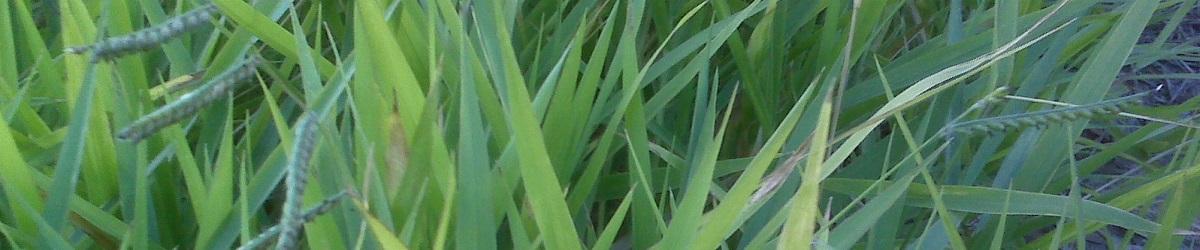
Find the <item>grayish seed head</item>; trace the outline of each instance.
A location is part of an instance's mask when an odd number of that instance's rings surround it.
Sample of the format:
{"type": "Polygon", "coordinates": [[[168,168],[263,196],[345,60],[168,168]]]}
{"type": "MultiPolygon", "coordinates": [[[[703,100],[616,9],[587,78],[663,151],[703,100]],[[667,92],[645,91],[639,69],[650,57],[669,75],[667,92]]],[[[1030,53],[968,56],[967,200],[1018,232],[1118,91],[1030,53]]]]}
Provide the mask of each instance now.
{"type": "Polygon", "coordinates": [[[138,119],[118,133],[118,138],[136,143],[160,130],[165,127],[178,122],[190,116],[209,104],[227,95],[241,82],[254,75],[260,60],[254,59],[249,59],[241,65],[230,69],[211,80],[195,90],[184,95],[178,100],[168,104],[138,119]]]}
{"type": "Polygon", "coordinates": [[[208,4],[167,20],[162,23],[121,36],[109,38],[90,46],[70,48],[67,52],[72,53],[80,53],[88,48],[93,49],[93,54],[96,58],[93,62],[103,59],[110,59],[135,52],[155,48],[169,40],[208,22],[218,11],[213,4],[208,4]]]}
{"type": "Polygon", "coordinates": [[[302,198],[306,187],[307,177],[307,168],[313,152],[317,144],[317,125],[320,118],[310,112],[306,112],[295,124],[295,140],[293,144],[292,157],[290,157],[288,165],[286,199],[280,224],[282,228],[275,249],[293,249],[299,240],[299,233],[304,221],[303,214],[299,211],[302,204],[302,198]]]}

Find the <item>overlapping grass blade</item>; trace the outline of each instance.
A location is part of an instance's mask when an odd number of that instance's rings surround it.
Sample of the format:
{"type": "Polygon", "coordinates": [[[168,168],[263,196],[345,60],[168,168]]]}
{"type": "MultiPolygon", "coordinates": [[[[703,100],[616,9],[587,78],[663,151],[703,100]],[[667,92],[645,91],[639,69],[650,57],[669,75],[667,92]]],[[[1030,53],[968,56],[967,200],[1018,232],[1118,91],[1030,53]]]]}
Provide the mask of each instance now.
{"type": "MultiPolygon", "coordinates": [[[[946,207],[951,210],[977,213],[1021,215],[1052,215],[1072,217],[1074,213],[1066,213],[1062,211],[1073,211],[1075,204],[1070,197],[1019,191],[1012,191],[983,187],[940,185],[946,207]],[[1005,210],[1005,198],[1011,194],[1011,199],[1024,202],[1011,202],[1005,210]]],[[[1088,221],[1096,221],[1119,226],[1143,232],[1149,232],[1159,229],[1158,224],[1114,206],[1091,201],[1083,201],[1082,206],[1084,219],[1088,221]]],[[[828,191],[852,195],[860,193],[870,185],[871,181],[831,178],[823,184],[828,191]]],[[[905,195],[908,204],[923,207],[932,207],[933,203],[929,192],[924,188],[911,185],[905,195]]]]}

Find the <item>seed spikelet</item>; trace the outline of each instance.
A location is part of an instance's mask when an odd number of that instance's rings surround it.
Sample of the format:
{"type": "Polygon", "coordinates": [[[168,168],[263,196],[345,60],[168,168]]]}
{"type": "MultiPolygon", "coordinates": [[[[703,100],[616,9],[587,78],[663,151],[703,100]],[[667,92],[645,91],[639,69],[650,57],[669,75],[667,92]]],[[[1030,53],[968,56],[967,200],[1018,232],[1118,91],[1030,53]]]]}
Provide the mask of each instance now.
{"type": "Polygon", "coordinates": [[[286,187],[286,195],[281,220],[278,226],[281,227],[278,240],[276,244],[276,249],[284,250],[295,248],[299,240],[299,232],[304,223],[304,214],[300,212],[303,196],[307,182],[308,163],[317,144],[318,134],[316,130],[319,119],[314,113],[308,112],[298,119],[296,124],[292,152],[287,168],[286,187]]]}
{"type": "Polygon", "coordinates": [[[110,37],[91,45],[66,48],[64,52],[75,54],[80,54],[90,50],[93,54],[93,63],[106,59],[113,59],[124,55],[157,47],[163,43],[184,33],[206,24],[220,12],[213,4],[207,4],[157,24],[122,36],[110,37]]]}
{"type": "Polygon", "coordinates": [[[168,104],[138,119],[118,133],[117,138],[136,143],[165,127],[180,121],[193,114],[209,104],[225,96],[235,88],[238,83],[253,76],[260,61],[259,59],[249,59],[246,63],[226,71],[195,90],[186,94],[176,101],[168,104]]]}

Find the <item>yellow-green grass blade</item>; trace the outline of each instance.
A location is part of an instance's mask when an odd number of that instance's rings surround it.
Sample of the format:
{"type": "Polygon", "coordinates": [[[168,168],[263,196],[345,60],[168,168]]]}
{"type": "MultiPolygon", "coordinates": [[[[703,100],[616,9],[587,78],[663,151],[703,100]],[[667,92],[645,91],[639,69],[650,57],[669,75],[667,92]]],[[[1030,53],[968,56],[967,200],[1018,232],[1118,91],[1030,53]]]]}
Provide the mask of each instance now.
{"type": "Polygon", "coordinates": [[[414,231],[422,234],[413,236],[414,241],[409,241],[410,246],[425,248],[440,248],[437,235],[444,235],[447,229],[442,222],[449,219],[446,215],[447,211],[452,209],[457,187],[453,163],[446,149],[446,143],[439,125],[434,123],[438,120],[436,116],[439,109],[437,101],[441,91],[440,83],[431,86],[429,95],[424,105],[425,109],[418,125],[416,136],[412,138],[411,145],[422,145],[411,148],[411,152],[408,156],[408,166],[405,173],[407,180],[426,180],[436,187],[428,192],[426,200],[422,206],[416,206],[413,210],[413,214],[424,218],[410,219],[408,223],[414,223],[414,231]]]}
{"type": "MultiPolygon", "coordinates": [[[[79,175],[87,179],[83,184],[86,188],[86,197],[93,202],[103,202],[114,196],[116,179],[117,170],[112,137],[109,132],[109,124],[107,113],[113,104],[113,98],[108,93],[112,93],[112,69],[108,64],[99,65],[91,64],[90,59],[83,56],[67,56],[65,66],[66,70],[67,102],[70,106],[72,121],[77,118],[76,113],[85,113],[89,116],[85,122],[88,128],[75,136],[87,136],[86,140],[77,142],[83,144],[80,148],[82,160],[79,175]],[[89,67],[95,68],[89,81],[87,73],[89,67]],[[94,88],[87,91],[88,97],[82,96],[84,88],[94,88]],[[89,112],[79,112],[86,108],[89,112]],[[90,150],[81,150],[86,147],[90,150]],[[95,85],[90,87],[86,84],[95,85]]],[[[80,30],[63,36],[63,43],[88,43],[91,37],[84,34],[94,34],[97,29],[96,24],[89,19],[90,15],[81,1],[65,1],[62,7],[63,16],[72,17],[63,21],[64,30],[80,30]]],[[[57,224],[56,219],[46,218],[52,225],[57,224]]]]}
{"type": "MultiPolygon", "coordinates": [[[[603,61],[607,59],[617,8],[613,8],[609,13],[582,75],[579,84],[578,90],[572,98],[574,102],[571,114],[576,114],[580,117],[589,117],[596,93],[597,86],[600,82],[600,74],[603,69],[603,61]]],[[[599,176],[603,162],[608,154],[607,150],[612,138],[610,136],[601,138],[594,156],[583,162],[583,155],[576,155],[574,159],[579,159],[585,167],[568,194],[568,207],[573,215],[578,214],[585,202],[592,194],[596,187],[596,182],[599,176]]],[[[584,130],[587,125],[587,119],[575,119],[570,135],[578,139],[584,139],[584,130]]]]}
{"type": "MultiPolygon", "coordinates": [[[[437,24],[428,21],[437,17],[427,14],[432,8],[412,7],[414,8],[401,8],[396,22],[386,25],[390,31],[395,41],[407,64],[412,67],[412,73],[419,82],[422,88],[428,89],[431,83],[426,81],[434,74],[433,69],[440,66],[430,53],[435,53],[437,45],[435,33],[436,29],[428,26],[437,24]]],[[[380,1],[380,4],[387,3],[387,1],[380,1]]]]}
{"type": "Polygon", "coordinates": [[[43,209],[42,199],[38,196],[39,192],[31,175],[37,171],[29,167],[26,163],[12,138],[12,132],[6,123],[0,123],[0,161],[8,163],[0,165],[0,170],[7,174],[0,175],[0,186],[5,191],[6,205],[16,222],[12,223],[23,233],[27,235],[37,235],[37,224],[34,220],[41,217],[35,213],[24,213],[20,204],[31,207],[36,211],[43,209]]]}
{"type": "MultiPolygon", "coordinates": [[[[255,28],[239,28],[232,30],[222,30],[219,25],[213,33],[226,35],[222,36],[213,35],[209,37],[204,46],[200,50],[199,58],[209,58],[204,69],[208,72],[222,72],[235,65],[242,63],[259,39],[255,28]]],[[[237,15],[265,15],[269,18],[279,19],[285,12],[289,2],[281,0],[256,1],[253,7],[241,2],[231,3],[238,6],[240,13],[233,13],[237,15]]],[[[283,37],[273,37],[273,39],[282,39],[288,37],[286,33],[283,37]]],[[[215,146],[219,142],[210,142],[215,146]]],[[[217,135],[209,135],[215,137],[217,135]]]]}
{"type": "Polygon", "coordinates": [[[748,202],[752,196],[754,191],[759,188],[762,181],[762,176],[779,155],[786,141],[790,138],[805,110],[812,101],[813,96],[817,94],[817,85],[815,80],[807,89],[801,98],[795,102],[785,117],[756,155],[747,163],[741,175],[722,201],[711,211],[705,215],[707,220],[701,229],[700,233],[694,246],[701,248],[716,248],[722,240],[728,237],[740,226],[737,220],[749,205],[748,202]]]}
{"type": "MultiPolygon", "coordinates": [[[[61,234],[60,232],[56,230],[54,226],[44,219],[40,217],[33,217],[34,221],[38,228],[38,234],[41,236],[37,242],[37,248],[62,249],[70,249],[74,248],[61,234]]],[[[24,213],[33,214],[37,212],[26,203],[18,203],[23,211],[24,213]]]]}
{"type": "Polygon", "coordinates": [[[251,174],[246,164],[242,164],[238,172],[237,189],[239,190],[238,197],[236,202],[241,224],[239,228],[239,245],[245,245],[256,237],[251,231],[249,218],[251,218],[248,204],[248,178],[251,174]]]}
{"type": "MultiPolygon", "coordinates": [[[[649,242],[664,234],[661,229],[665,228],[661,207],[654,200],[651,184],[647,177],[653,165],[650,159],[648,146],[649,142],[641,99],[634,99],[629,104],[624,116],[626,120],[624,129],[628,152],[628,156],[631,167],[629,177],[630,190],[638,195],[631,197],[634,213],[631,221],[635,227],[633,231],[637,239],[649,242]]],[[[634,95],[639,95],[640,91],[636,91],[634,95]]],[[[699,192],[708,192],[704,190],[699,192]]]]}
{"type": "MultiPolygon", "coordinates": [[[[114,102],[122,101],[139,104],[148,104],[143,97],[146,89],[148,89],[147,69],[143,66],[145,62],[140,54],[132,54],[116,60],[113,69],[118,77],[119,81],[114,81],[114,90],[121,90],[125,91],[124,95],[135,98],[126,98],[126,100],[114,100],[114,102]]],[[[107,10],[100,11],[107,11],[110,18],[107,31],[108,34],[126,34],[131,33],[138,27],[134,27],[140,22],[140,15],[135,15],[136,11],[131,7],[129,2],[125,1],[118,1],[112,3],[107,10]],[[133,15],[139,17],[139,19],[132,19],[133,15]]]]}
{"type": "MultiPolygon", "coordinates": [[[[182,129],[177,126],[172,126],[163,130],[168,139],[168,145],[172,148],[175,153],[175,157],[179,163],[179,171],[182,173],[186,194],[191,197],[208,197],[208,187],[201,172],[198,162],[195,158],[191,147],[188,143],[185,133],[182,129]]],[[[191,199],[190,205],[194,211],[201,211],[204,207],[203,199],[191,199]]]]}
{"type": "MultiPolygon", "coordinates": [[[[810,249],[813,243],[815,233],[814,229],[820,210],[818,198],[820,190],[822,168],[825,162],[831,120],[832,106],[832,88],[826,88],[818,119],[809,141],[809,152],[802,177],[800,189],[791,200],[792,208],[784,225],[778,245],[778,249],[810,249]]],[[[832,81],[825,81],[827,85],[832,81]]]]}
{"type": "MultiPolygon", "coordinates": [[[[486,122],[491,129],[492,139],[489,144],[489,150],[499,150],[507,145],[510,138],[508,126],[505,121],[505,116],[502,111],[503,107],[500,102],[500,97],[488,78],[483,61],[476,53],[477,46],[470,42],[468,35],[469,31],[464,27],[462,19],[467,18],[468,9],[463,9],[461,14],[455,10],[453,4],[446,0],[438,0],[436,2],[447,29],[454,44],[462,47],[455,47],[458,53],[466,58],[460,58],[466,65],[461,66],[460,72],[469,67],[472,74],[464,74],[460,84],[467,83],[464,77],[474,77],[470,81],[475,83],[480,103],[480,107],[486,122]]],[[[448,60],[446,65],[452,65],[448,60]]]]}
{"type": "Polygon", "coordinates": [[[611,249],[616,236],[624,221],[629,208],[634,194],[633,190],[629,191],[620,204],[601,233],[597,238],[597,240],[591,249],[596,250],[611,249]]]}
{"type": "Polygon", "coordinates": [[[15,34],[11,16],[10,5],[6,5],[0,6],[0,35],[0,50],[0,80],[10,83],[16,83],[18,78],[17,57],[13,34],[15,34]]]}
{"type": "MultiPolygon", "coordinates": [[[[87,222],[93,224],[98,229],[112,237],[119,237],[128,233],[128,226],[119,219],[111,215],[106,211],[90,203],[77,195],[72,195],[69,202],[70,210],[81,217],[87,222]]],[[[51,177],[38,173],[30,177],[36,180],[38,186],[43,189],[49,188],[52,183],[51,177]]]]}
{"type": "Polygon", "coordinates": [[[395,237],[396,234],[391,232],[388,227],[384,225],[370,213],[368,208],[360,201],[356,199],[352,199],[360,212],[360,214],[364,219],[372,234],[380,246],[385,249],[392,249],[403,250],[408,248],[399,239],[395,237]]]}
{"type": "Polygon", "coordinates": [[[16,122],[13,124],[23,128],[15,128],[19,131],[24,130],[32,137],[37,138],[44,137],[52,133],[42,119],[30,105],[31,96],[30,87],[35,84],[26,84],[14,90],[18,85],[13,82],[0,79],[0,98],[2,98],[8,103],[4,103],[2,119],[7,122],[16,122]]]}
{"type": "MultiPolygon", "coordinates": [[[[408,62],[388,27],[380,7],[376,1],[361,1],[356,3],[355,12],[356,62],[363,67],[355,76],[356,84],[351,88],[355,107],[355,123],[365,138],[388,138],[395,127],[389,126],[387,118],[397,111],[404,138],[417,138],[416,134],[425,102],[425,93],[417,83],[417,79],[412,72],[408,62]]],[[[363,141],[357,146],[362,149],[377,152],[376,159],[366,159],[376,163],[382,152],[388,152],[388,144],[409,142],[370,143],[363,141]]],[[[438,188],[445,188],[444,182],[439,182],[438,188]]],[[[360,157],[367,157],[360,149],[360,157]]]]}
{"type": "MultiPolygon", "coordinates": [[[[234,214],[233,206],[234,200],[234,193],[233,189],[235,180],[233,175],[235,166],[232,157],[237,153],[233,151],[233,134],[232,117],[227,116],[222,123],[224,128],[221,135],[220,143],[216,158],[211,167],[213,172],[208,184],[207,196],[203,197],[203,210],[196,210],[199,227],[198,238],[209,238],[216,234],[221,225],[222,219],[234,214]]],[[[232,101],[227,99],[224,106],[232,106],[232,101]]]]}
{"type": "MultiPolygon", "coordinates": [[[[333,223],[332,219],[328,216],[321,216],[303,226],[305,245],[312,249],[327,249],[334,250],[345,249],[344,240],[339,233],[341,229],[333,223]]],[[[316,180],[322,177],[316,174],[315,168],[319,167],[315,163],[320,161],[322,157],[318,155],[312,158],[314,171],[309,171],[311,177],[305,193],[302,198],[304,204],[310,204],[303,207],[310,207],[314,205],[319,204],[327,197],[325,189],[320,181],[316,180]]],[[[319,145],[326,145],[326,143],[318,143],[318,147],[322,147],[319,145]]],[[[319,152],[319,149],[313,152],[319,152]]]]}
{"type": "Polygon", "coordinates": [[[571,126],[565,125],[578,120],[571,117],[577,114],[568,113],[574,100],[570,99],[576,90],[577,76],[581,62],[582,44],[586,29],[580,27],[576,33],[575,39],[571,40],[570,45],[543,83],[534,99],[533,104],[539,120],[543,120],[548,153],[551,157],[551,161],[563,176],[571,176],[577,165],[572,161],[568,161],[576,149],[573,147],[574,135],[568,130],[571,126]]]}
{"type": "MultiPolygon", "coordinates": [[[[55,76],[63,74],[60,67],[54,66],[54,62],[47,46],[47,42],[39,31],[39,26],[34,19],[30,5],[24,1],[12,1],[12,10],[18,31],[10,34],[21,34],[15,37],[24,39],[23,44],[27,47],[23,50],[30,54],[27,59],[34,61],[34,66],[41,75],[48,75],[55,76]]],[[[33,91],[39,95],[46,95],[52,97],[61,98],[65,95],[60,91],[54,91],[44,88],[49,88],[49,83],[54,83],[59,82],[55,79],[46,77],[39,77],[39,82],[41,86],[33,91]]]]}
{"type": "MultiPolygon", "coordinates": [[[[226,16],[240,25],[239,27],[246,28],[269,46],[289,57],[295,58],[301,53],[316,53],[309,51],[303,51],[296,47],[296,43],[287,41],[291,35],[271,18],[260,13],[248,3],[238,0],[214,0],[213,2],[221,11],[226,16]]],[[[327,76],[332,75],[335,68],[333,64],[324,58],[316,57],[321,59],[316,61],[319,68],[323,75],[327,76]]]]}
{"type": "MultiPolygon", "coordinates": [[[[9,5],[0,6],[0,44],[0,86],[0,97],[11,103],[6,104],[16,108],[20,118],[18,122],[28,134],[35,138],[44,136],[50,133],[50,130],[41,117],[38,117],[34,110],[28,106],[29,101],[21,96],[15,96],[12,90],[16,88],[21,80],[19,79],[17,49],[16,38],[24,35],[17,35],[13,22],[15,18],[9,5]]],[[[11,115],[8,107],[6,107],[6,121],[11,121],[11,115]]],[[[24,94],[31,84],[26,84],[20,92],[24,94]]],[[[22,42],[31,42],[34,37],[22,42]]],[[[40,37],[37,41],[37,45],[41,45],[40,37]]],[[[18,8],[17,12],[24,11],[18,8]]]]}
{"type": "Polygon", "coordinates": [[[415,168],[427,168],[433,179],[443,193],[445,201],[451,201],[457,185],[454,171],[454,163],[446,149],[446,143],[440,125],[435,123],[438,119],[439,111],[438,102],[441,91],[440,84],[431,85],[429,96],[423,106],[424,110],[417,126],[415,137],[411,137],[413,145],[422,145],[411,149],[410,158],[411,166],[415,168]]]}
{"type": "Polygon", "coordinates": [[[693,166],[678,206],[662,240],[655,247],[669,249],[686,249],[696,242],[702,220],[703,210],[711,189],[715,166],[733,108],[737,95],[731,96],[719,128],[713,128],[717,114],[715,110],[717,97],[715,83],[712,87],[713,96],[709,102],[706,118],[700,132],[701,139],[696,146],[697,154],[690,162],[693,166]]]}
{"type": "MultiPolygon", "coordinates": [[[[621,74],[622,86],[621,95],[609,120],[610,127],[619,123],[628,108],[633,105],[633,99],[637,96],[641,74],[637,71],[638,67],[635,38],[643,17],[646,6],[645,1],[634,1],[626,2],[625,24],[623,28],[624,32],[619,38],[614,59],[616,65],[612,65],[609,72],[611,77],[616,77],[617,73],[621,74]]],[[[661,217],[660,210],[642,196],[637,194],[633,199],[631,224],[634,230],[631,236],[634,248],[645,248],[650,247],[658,241],[663,233],[662,222],[655,217],[661,217]]],[[[593,162],[598,164],[607,156],[609,144],[614,138],[617,130],[606,128],[598,147],[604,147],[603,154],[595,154],[593,162]]],[[[635,167],[649,165],[648,161],[634,157],[631,161],[635,167]]],[[[614,80],[605,83],[605,89],[601,93],[612,90],[616,85],[614,80]]],[[[601,94],[600,100],[607,100],[606,94],[601,94]]],[[[636,177],[639,169],[635,169],[634,173],[629,177],[636,177]]],[[[631,151],[634,155],[640,152],[631,151]]],[[[643,187],[647,185],[638,185],[643,187]]]]}
{"type": "Polygon", "coordinates": [[[502,18],[501,9],[496,3],[483,2],[474,10],[478,18],[485,50],[496,53],[488,55],[494,58],[489,65],[497,79],[497,85],[504,86],[503,90],[508,110],[509,120],[521,165],[520,170],[522,179],[532,206],[536,224],[548,248],[557,249],[578,249],[582,247],[568,211],[560,184],[548,155],[544,138],[533,113],[524,78],[520,74],[520,70],[510,40],[509,34],[501,24],[505,23],[502,18]]]}

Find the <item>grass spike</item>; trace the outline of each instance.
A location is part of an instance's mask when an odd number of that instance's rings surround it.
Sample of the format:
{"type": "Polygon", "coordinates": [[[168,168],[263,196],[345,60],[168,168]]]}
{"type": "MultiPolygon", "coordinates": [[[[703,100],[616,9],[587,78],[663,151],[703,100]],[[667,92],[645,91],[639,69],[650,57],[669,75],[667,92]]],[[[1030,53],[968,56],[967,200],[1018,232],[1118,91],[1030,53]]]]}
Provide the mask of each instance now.
{"type": "Polygon", "coordinates": [[[318,137],[317,126],[320,117],[311,112],[303,115],[297,122],[295,132],[295,140],[293,145],[292,154],[287,165],[286,186],[286,198],[283,208],[283,213],[279,225],[280,229],[279,236],[275,249],[295,249],[299,239],[299,232],[305,221],[304,216],[301,210],[303,195],[306,188],[308,163],[316,146],[318,137]]]}
{"type": "Polygon", "coordinates": [[[65,48],[63,52],[74,54],[81,54],[90,50],[93,54],[92,61],[94,63],[100,60],[112,59],[139,51],[155,48],[169,40],[179,36],[184,33],[208,23],[215,16],[219,14],[219,10],[213,4],[207,4],[155,25],[121,36],[110,37],[94,44],[82,46],[65,48]]]}
{"type": "Polygon", "coordinates": [[[1135,101],[1150,92],[1145,92],[1091,104],[1060,108],[1017,114],[972,120],[953,124],[949,130],[956,135],[965,135],[997,132],[1032,127],[1042,127],[1072,121],[1106,115],[1114,115],[1120,113],[1135,101]]]}
{"type": "Polygon", "coordinates": [[[116,137],[136,143],[155,133],[161,129],[177,122],[195,113],[200,109],[221,98],[234,89],[239,82],[249,78],[255,74],[257,66],[261,63],[261,59],[251,58],[245,63],[229,70],[217,76],[201,87],[184,95],[178,100],[168,104],[138,119],[120,131],[116,137]]]}

